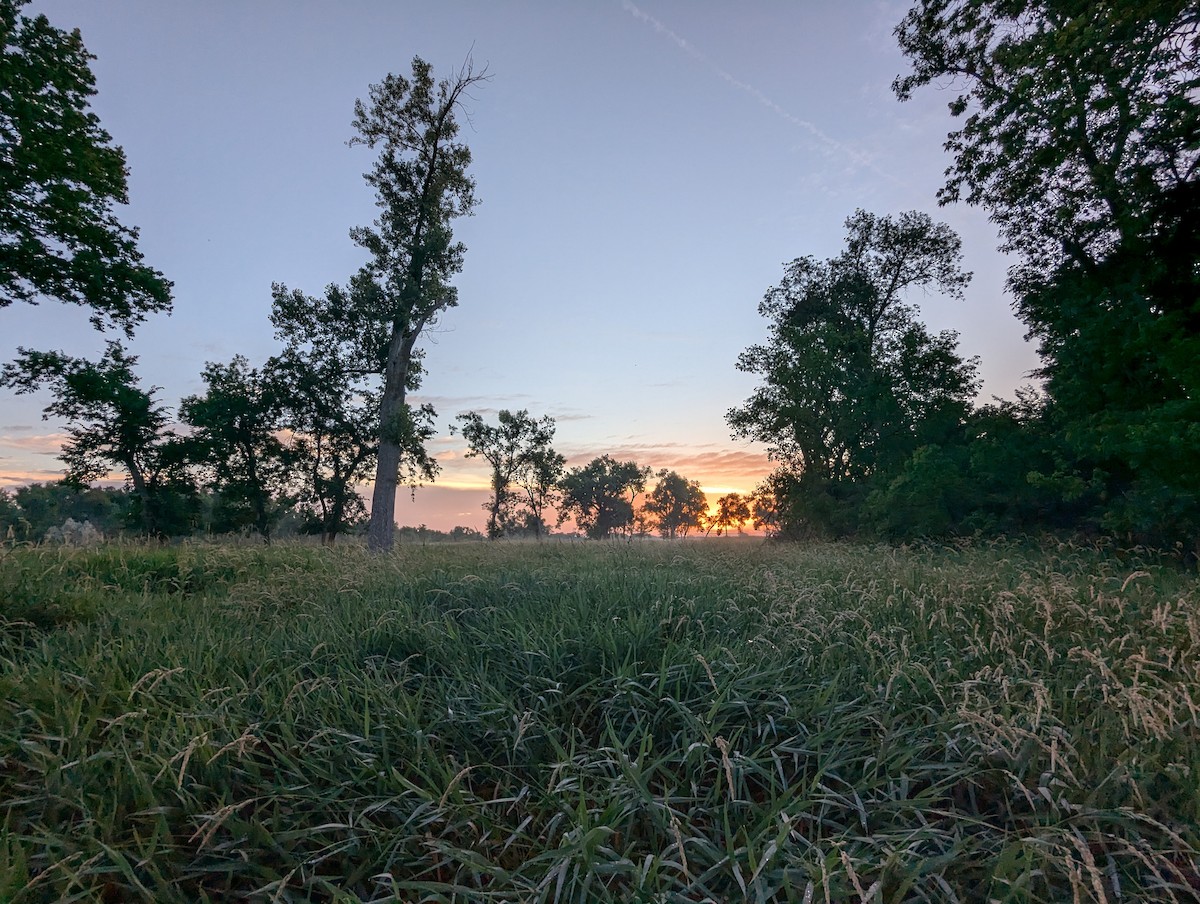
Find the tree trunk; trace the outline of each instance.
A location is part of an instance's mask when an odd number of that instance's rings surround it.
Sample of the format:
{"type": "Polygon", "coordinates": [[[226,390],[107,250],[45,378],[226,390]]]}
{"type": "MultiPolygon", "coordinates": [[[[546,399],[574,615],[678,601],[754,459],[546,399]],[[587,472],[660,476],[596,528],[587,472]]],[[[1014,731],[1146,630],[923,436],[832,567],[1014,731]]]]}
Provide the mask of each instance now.
{"type": "Polygon", "coordinates": [[[380,404],[380,439],[368,532],[368,549],[374,552],[388,552],[394,545],[395,510],[399,471],[404,451],[393,431],[396,420],[404,411],[406,391],[407,360],[411,352],[411,344],[406,344],[398,351],[405,357],[403,362],[389,361],[387,378],[380,404]]]}
{"type": "Polygon", "coordinates": [[[399,483],[399,472],[405,451],[396,432],[396,426],[405,409],[409,367],[416,340],[424,326],[423,319],[406,328],[401,322],[394,322],[389,346],[384,385],[380,401],[380,439],[368,532],[368,549],[373,552],[388,552],[393,548],[394,540],[396,495],[399,483]]]}
{"type": "MultiPolygon", "coordinates": [[[[394,541],[394,521],[399,469],[402,457],[402,449],[395,441],[382,439],[379,445],[376,475],[372,497],[372,504],[368,532],[368,548],[375,552],[386,552],[392,549],[394,541]]],[[[392,408],[392,416],[399,408],[392,408]]]]}

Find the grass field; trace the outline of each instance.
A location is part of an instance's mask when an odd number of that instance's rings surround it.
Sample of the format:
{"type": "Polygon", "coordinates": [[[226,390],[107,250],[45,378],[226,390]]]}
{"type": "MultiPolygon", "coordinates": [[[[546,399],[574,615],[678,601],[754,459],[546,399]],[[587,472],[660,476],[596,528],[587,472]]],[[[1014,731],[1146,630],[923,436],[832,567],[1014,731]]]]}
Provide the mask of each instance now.
{"type": "Polygon", "coordinates": [[[357,550],[109,547],[86,551],[0,550],[0,901],[580,901],[1016,902],[1200,900],[1200,583],[1192,573],[1142,557],[1069,547],[920,550],[708,541],[689,544],[466,544],[407,548],[378,559],[357,550]]]}

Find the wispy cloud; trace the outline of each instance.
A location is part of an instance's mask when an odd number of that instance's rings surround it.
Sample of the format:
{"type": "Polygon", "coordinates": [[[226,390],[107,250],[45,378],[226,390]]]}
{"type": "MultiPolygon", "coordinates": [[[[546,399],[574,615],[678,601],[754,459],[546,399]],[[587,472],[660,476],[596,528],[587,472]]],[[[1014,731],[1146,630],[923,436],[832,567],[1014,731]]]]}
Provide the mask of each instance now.
{"type": "Polygon", "coordinates": [[[693,44],[652,15],[643,10],[630,0],[622,0],[623,9],[673,43],[676,47],[701,63],[728,84],[748,94],[760,104],[785,120],[804,130],[814,138],[826,156],[832,159],[848,159],[858,166],[870,170],[891,181],[901,183],[899,179],[878,167],[869,153],[835,138],[812,121],[796,115],[783,107],[755,86],[738,78],[713,61],[693,44]]]}
{"type": "Polygon", "coordinates": [[[7,433],[0,434],[0,447],[14,449],[29,453],[42,454],[58,454],[69,438],[66,433],[58,432],[47,434],[34,434],[23,436],[13,436],[7,433]]]}
{"type": "Polygon", "coordinates": [[[50,482],[56,482],[62,478],[64,472],[58,471],[34,469],[35,470],[7,470],[0,474],[0,487],[14,488],[37,482],[43,483],[50,482]]]}
{"type": "Polygon", "coordinates": [[[569,467],[578,467],[600,455],[607,454],[620,460],[632,460],[657,470],[664,468],[676,471],[688,479],[698,480],[708,492],[749,491],[773,469],[764,452],[725,446],[666,443],[627,442],[607,444],[602,447],[565,444],[557,448],[567,457],[569,467]]]}

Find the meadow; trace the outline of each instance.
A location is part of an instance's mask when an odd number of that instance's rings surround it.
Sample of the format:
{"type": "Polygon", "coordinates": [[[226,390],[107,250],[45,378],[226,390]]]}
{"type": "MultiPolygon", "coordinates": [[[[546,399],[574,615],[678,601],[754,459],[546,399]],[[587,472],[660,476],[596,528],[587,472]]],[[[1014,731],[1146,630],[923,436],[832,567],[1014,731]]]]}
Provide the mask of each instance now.
{"type": "Polygon", "coordinates": [[[936,549],[830,545],[789,546],[740,539],[686,543],[471,543],[405,547],[379,558],[357,549],[109,546],[86,550],[0,549],[0,901],[576,901],[1016,902],[1200,900],[1200,591],[1195,572],[1139,551],[1011,544],[936,549]]]}

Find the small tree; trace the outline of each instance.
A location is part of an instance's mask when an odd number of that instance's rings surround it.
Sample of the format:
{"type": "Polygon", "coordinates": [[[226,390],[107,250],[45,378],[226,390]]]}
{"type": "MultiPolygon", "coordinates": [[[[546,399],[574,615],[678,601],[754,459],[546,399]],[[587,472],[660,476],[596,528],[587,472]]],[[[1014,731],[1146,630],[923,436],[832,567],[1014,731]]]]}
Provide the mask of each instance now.
{"type": "Polygon", "coordinates": [[[0,309],[18,301],[34,303],[42,296],[91,308],[94,326],[120,325],[128,335],[146,313],[170,310],[172,285],[160,273],[144,265],[137,244],[138,230],[120,225],[113,211],[114,205],[127,203],[127,169],[124,155],[89,108],[89,98],[96,93],[89,55],[77,30],[69,33],[53,27],[43,14],[30,18],[19,14],[27,0],[0,0],[0,187],[0,309]]]}
{"type": "Polygon", "coordinates": [[[542,514],[564,460],[550,448],[555,432],[554,420],[548,416],[538,419],[531,417],[526,409],[515,413],[502,409],[498,415],[498,425],[488,425],[477,412],[468,412],[457,417],[469,450],[466,457],[483,457],[491,467],[492,498],[485,506],[488,512],[487,533],[492,540],[501,537],[517,520],[517,507],[524,501],[530,503],[529,513],[539,537],[542,514]]]}
{"type": "Polygon", "coordinates": [[[562,502],[560,512],[560,524],[570,516],[590,539],[604,539],[616,532],[629,530],[634,520],[634,505],[637,495],[644,491],[651,470],[632,461],[619,462],[607,454],[596,458],[584,466],[570,470],[561,481],[562,502]]]}
{"type": "Polygon", "coordinates": [[[61,417],[68,422],[68,440],[60,457],[67,466],[66,480],[79,486],[107,477],[113,468],[123,470],[137,500],[133,516],[140,527],[153,536],[165,536],[190,531],[198,509],[194,485],[186,472],[187,461],[184,444],[168,427],[168,410],[153,399],[158,388],[142,389],[133,369],[137,361],[119,342],[110,342],[100,363],[70,357],[60,352],[38,352],[20,348],[18,361],[6,365],[0,375],[0,384],[24,394],[48,385],[53,396],[43,415],[61,417]]]}
{"type": "Polygon", "coordinates": [[[717,504],[717,510],[710,524],[716,529],[718,537],[723,532],[727,533],[731,528],[735,528],[740,536],[743,529],[744,524],[752,518],[750,501],[738,493],[732,492],[719,497],[717,504]]]}
{"type": "Polygon", "coordinates": [[[685,479],[676,472],[663,469],[658,472],[658,483],[647,499],[644,508],[653,520],[661,536],[667,540],[686,536],[692,528],[701,528],[708,509],[707,499],[698,482],[685,479]]]}
{"type": "Polygon", "coordinates": [[[202,377],[207,387],[204,395],[187,397],[180,404],[180,419],[194,430],[188,441],[194,460],[205,468],[218,495],[220,521],[224,529],[252,528],[269,543],[271,531],[281,516],[294,482],[295,453],[280,440],[282,404],[274,384],[239,355],[227,365],[207,362],[202,377]]]}
{"type": "Polygon", "coordinates": [[[565,457],[547,446],[532,451],[522,469],[518,471],[515,482],[522,495],[527,517],[527,529],[531,529],[538,540],[548,530],[546,518],[547,509],[561,502],[559,484],[564,473],[565,457]]]}

